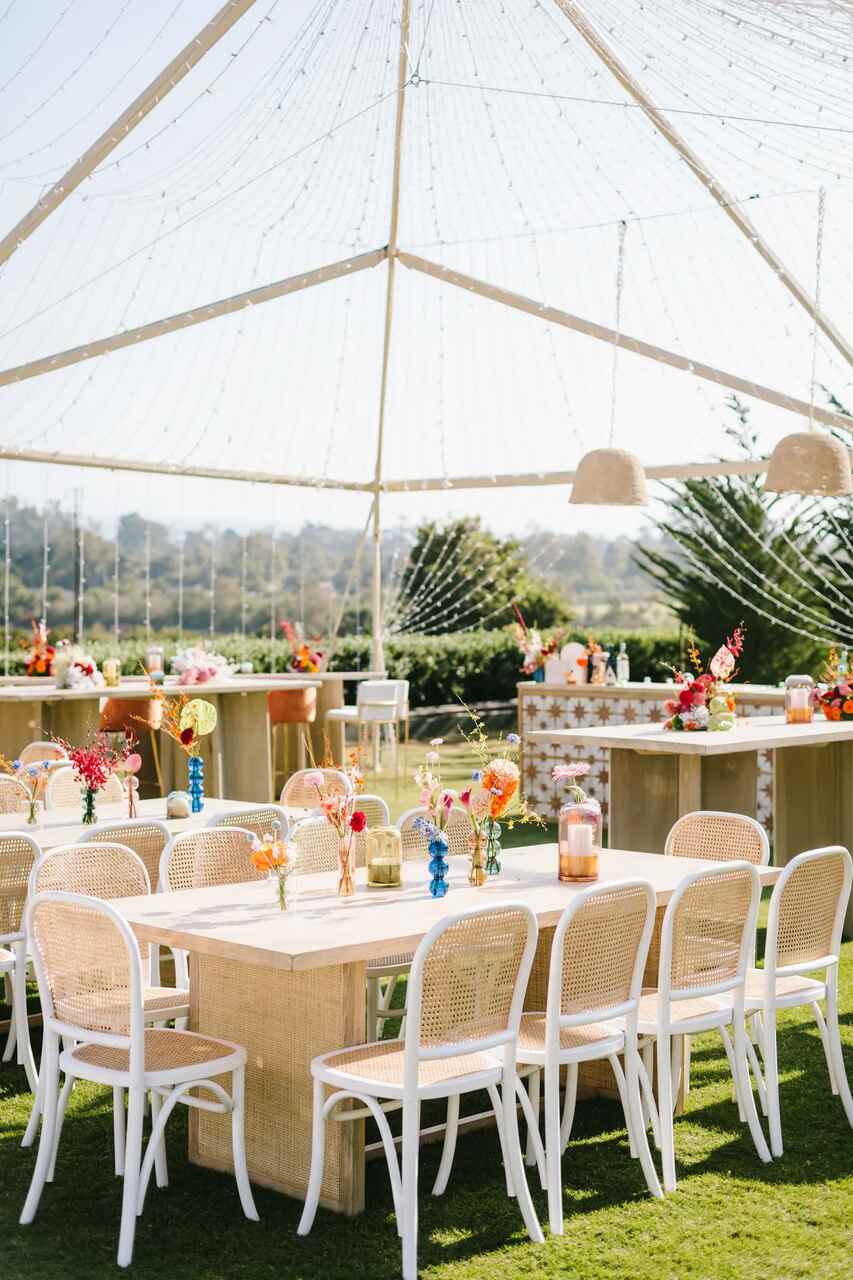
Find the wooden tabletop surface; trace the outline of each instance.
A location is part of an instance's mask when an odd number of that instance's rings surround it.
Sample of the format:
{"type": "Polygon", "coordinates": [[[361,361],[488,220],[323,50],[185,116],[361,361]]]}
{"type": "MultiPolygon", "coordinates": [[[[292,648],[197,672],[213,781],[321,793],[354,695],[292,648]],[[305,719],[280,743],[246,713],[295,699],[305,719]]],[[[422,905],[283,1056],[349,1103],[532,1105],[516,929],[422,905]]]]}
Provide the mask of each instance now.
{"type": "MultiPolygon", "coordinates": [[[[412,952],[432,925],[445,916],[479,905],[523,899],[536,913],[540,928],[555,924],[566,905],[584,886],[560,884],[557,877],[557,845],[550,842],[504,852],[502,874],[478,889],[467,886],[468,858],[450,858],[449,893],[438,901],[429,896],[427,859],[404,862],[401,889],[367,889],[365,869],[356,871],[356,895],[339,899],[335,872],[292,878],[293,907],[282,913],[278,907],[274,885],[267,880],[117,900],[112,904],[124,913],[139,938],[205,954],[225,956],[248,964],[297,971],[412,952]]],[[[665,904],[684,875],[716,863],[632,851],[604,850],[601,855],[599,884],[637,876],[649,878],[655,889],[659,906],[665,904]]],[[[778,868],[760,868],[762,884],[772,884],[780,873],[778,868]]]]}
{"type": "Polygon", "coordinates": [[[798,746],[816,746],[853,738],[853,721],[830,722],[818,717],[811,724],[787,725],[783,715],[750,717],[739,721],[732,730],[690,732],[665,730],[658,724],[647,723],[602,727],[527,731],[525,737],[534,742],[564,743],[568,746],[592,746],[641,752],[708,756],[798,746]]]}
{"type": "MultiPolygon", "coordinates": [[[[67,701],[108,698],[143,699],[152,697],[150,685],[144,680],[128,680],[115,687],[59,688],[51,681],[40,682],[29,681],[25,684],[0,686],[0,702],[67,701]]],[[[321,681],[317,676],[283,675],[257,676],[249,675],[232,677],[225,679],[213,679],[202,684],[179,685],[177,677],[167,677],[162,687],[166,693],[177,695],[184,694],[190,698],[213,695],[242,694],[298,689],[319,688],[321,681]]]]}

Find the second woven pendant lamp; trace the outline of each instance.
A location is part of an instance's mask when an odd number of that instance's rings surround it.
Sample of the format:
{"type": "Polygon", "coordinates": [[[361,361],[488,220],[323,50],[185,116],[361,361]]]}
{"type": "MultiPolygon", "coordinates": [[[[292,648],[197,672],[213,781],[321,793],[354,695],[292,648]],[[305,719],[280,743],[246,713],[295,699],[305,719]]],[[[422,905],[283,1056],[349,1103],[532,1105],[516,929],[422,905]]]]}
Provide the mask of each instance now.
{"type": "Polygon", "coordinates": [[[622,291],[624,268],[624,248],[626,224],[622,221],[619,226],[616,290],[616,322],[614,338],[611,396],[610,430],[608,446],[592,450],[583,455],[577,467],[569,501],[573,504],[619,506],[636,506],[648,504],[645,473],[641,463],[633,453],[614,447],[614,436],[618,354],[620,337],[622,291]]]}

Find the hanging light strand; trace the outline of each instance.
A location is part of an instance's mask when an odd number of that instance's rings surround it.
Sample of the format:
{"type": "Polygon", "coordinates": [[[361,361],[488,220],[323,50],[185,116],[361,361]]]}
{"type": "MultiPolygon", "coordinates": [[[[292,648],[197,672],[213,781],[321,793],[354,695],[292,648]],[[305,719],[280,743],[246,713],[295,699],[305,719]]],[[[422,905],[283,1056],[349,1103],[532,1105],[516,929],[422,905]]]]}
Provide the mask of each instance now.
{"type": "Polygon", "coordinates": [[[11,560],[11,525],[10,510],[11,498],[9,492],[7,467],[7,488],[4,521],[4,576],[3,597],[4,619],[4,675],[9,676],[11,631],[10,618],[11,560]]]}
{"type": "Polygon", "coordinates": [[[608,446],[613,449],[615,434],[618,359],[621,337],[622,301],[624,274],[625,241],[627,228],[627,223],[621,219],[618,228],[618,242],[616,284],[615,330],[611,379],[611,396],[608,446]]]}
{"type": "Polygon", "coordinates": [[[144,532],[144,570],[145,606],[144,619],[146,641],[150,641],[151,633],[151,554],[150,523],[146,518],[144,532]]]}
{"type": "Polygon", "coordinates": [[[814,413],[816,390],[816,370],[817,362],[823,250],[826,192],[822,185],[818,193],[815,271],[815,285],[812,330],[812,340],[809,403],[809,429],[814,430],[814,413]]]}

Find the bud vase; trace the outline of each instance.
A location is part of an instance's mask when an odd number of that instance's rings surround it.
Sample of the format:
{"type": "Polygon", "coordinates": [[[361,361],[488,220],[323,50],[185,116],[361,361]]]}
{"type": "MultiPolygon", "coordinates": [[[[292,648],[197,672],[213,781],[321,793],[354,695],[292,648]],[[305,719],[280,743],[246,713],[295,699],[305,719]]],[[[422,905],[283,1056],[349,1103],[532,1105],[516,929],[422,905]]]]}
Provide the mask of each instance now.
{"type": "Polygon", "coordinates": [[[487,877],[485,862],[485,850],[486,838],[482,830],[469,833],[468,844],[470,855],[469,885],[473,887],[481,887],[486,883],[487,877]]]}
{"type": "Polygon", "coordinates": [[[449,869],[446,857],[448,849],[448,842],[445,833],[437,832],[429,841],[428,849],[430,854],[429,869],[432,875],[429,887],[430,894],[435,898],[441,898],[446,895],[448,888],[446,877],[449,869]]]}
{"type": "Polygon", "coordinates": [[[500,838],[502,831],[501,825],[493,820],[489,820],[486,825],[485,871],[488,876],[495,876],[500,875],[502,868],[501,860],[502,848],[500,838]]]}
{"type": "Polygon", "coordinates": [[[96,823],[97,819],[95,804],[96,794],[95,789],[84,785],[81,789],[82,801],[82,823],[88,825],[96,823]]]}
{"type": "Polygon", "coordinates": [[[352,870],[352,836],[348,834],[339,839],[338,850],[339,875],[338,890],[339,896],[352,896],[355,891],[352,870]]]}
{"type": "Polygon", "coordinates": [[[191,812],[196,813],[201,812],[204,806],[204,762],[200,756],[190,755],[188,759],[188,789],[191,801],[191,812]]]}
{"type": "Polygon", "coordinates": [[[28,806],[27,825],[36,826],[39,822],[41,801],[32,795],[28,800],[28,806]]]}

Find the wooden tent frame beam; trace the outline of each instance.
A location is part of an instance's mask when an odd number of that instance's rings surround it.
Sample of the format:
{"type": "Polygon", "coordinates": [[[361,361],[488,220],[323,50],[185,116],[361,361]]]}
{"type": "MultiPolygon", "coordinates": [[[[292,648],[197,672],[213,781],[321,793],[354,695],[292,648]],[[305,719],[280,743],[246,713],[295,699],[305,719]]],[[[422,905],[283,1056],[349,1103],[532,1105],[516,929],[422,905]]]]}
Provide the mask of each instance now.
{"type": "Polygon", "coordinates": [[[48,373],[106,354],[181,330],[345,276],[376,266],[386,258],[387,250],[377,249],[291,277],[262,286],[100,339],[14,367],[0,371],[0,387],[13,384],[48,373]]]}
{"type": "Polygon", "coordinates": [[[115,148],[119,146],[159,103],[228,32],[253,5],[256,0],[228,0],[214,16],[147,87],[112,123],[57,182],[48,190],[0,242],[0,265],[6,262],[29,237],[79,186],[115,148]]]}
{"type": "MultiPolygon", "coordinates": [[[[618,340],[620,348],[695,375],[700,378],[742,393],[804,417],[809,418],[810,407],[807,402],[647,342],[593,321],[580,317],[411,254],[401,251],[397,257],[404,266],[492,301],[533,316],[544,321],[571,329],[612,345],[618,340]]],[[[853,428],[853,418],[815,406],[813,413],[814,419],[850,433],[853,428]]]]}
{"type": "Polygon", "coordinates": [[[700,157],[655,105],[641,84],[631,73],[574,0],[554,0],[555,4],[598,57],[639,106],[658,132],[679,154],[692,172],[795,299],[848,363],[853,365],[853,348],[833,322],[817,307],[815,299],[798,281],[761,235],[733,196],[714,176],[700,157]]]}

